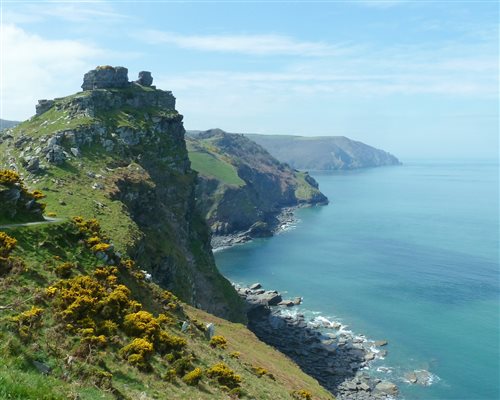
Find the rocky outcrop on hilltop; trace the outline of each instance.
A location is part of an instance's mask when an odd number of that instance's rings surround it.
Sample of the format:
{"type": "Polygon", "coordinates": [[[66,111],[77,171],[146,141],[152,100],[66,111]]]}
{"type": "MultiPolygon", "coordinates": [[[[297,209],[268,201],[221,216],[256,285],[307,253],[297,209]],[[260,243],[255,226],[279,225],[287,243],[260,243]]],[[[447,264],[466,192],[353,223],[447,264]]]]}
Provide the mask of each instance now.
{"type": "Polygon", "coordinates": [[[81,214],[84,218],[98,217],[115,242],[116,247],[135,258],[142,268],[150,272],[157,283],[177,294],[182,300],[229,319],[243,320],[242,303],[228,281],[217,272],[210,246],[210,233],[195,206],[195,192],[196,174],[191,169],[184,137],[183,117],[175,109],[175,98],[170,91],[159,90],[151,86],[152,76],[142,71],[137,83],[128,81],[127,70],[121,67],[99,67],[85,74],[83,86],[84,91],[67,97],[46,101],[33,118],[6,132],[0,145],[0,164],[15,169],[24,176],[31,187],[42,189],[46,193],[48,207],[60,217],[71,217],[81,214]]]}

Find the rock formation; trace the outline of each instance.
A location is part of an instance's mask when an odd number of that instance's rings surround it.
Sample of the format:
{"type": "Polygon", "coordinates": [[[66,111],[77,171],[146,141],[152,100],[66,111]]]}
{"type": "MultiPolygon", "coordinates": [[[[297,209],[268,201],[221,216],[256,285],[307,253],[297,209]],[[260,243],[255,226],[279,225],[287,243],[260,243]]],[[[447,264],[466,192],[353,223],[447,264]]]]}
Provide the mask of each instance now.
{"type": "Polygon", "coordinates": [[[83,90],[103,89],[112,88],[123,88],[129,85],[128,76],[128,69],[123,67],[99,66],[95,69],[90,71],[85,74],[82,86],[81,86],[83,90]]]}
{"type": "Polygon", "coordinates": [[[195,192],[196,174],[191,170],[184,138],[183,117],[175,109],[175,98],[170,91],[159,90],[147,85],[152,82],[151,74],[143,70],[137,83],[128,82],[126,67],[99,67],[85,74],[82,93],[39,103],[40,114],[4,133],[0,146],[0,166],[9,167],[12,163],[34,188],[55,187],[46,195],[49,208],[63,218],[76,216],[61,201],[79,210],[87,210],[86,218],[99,217],[104,228],[117,239],[117,244],[153,276],[154,281],[174,292],[183,300],[220,316],[234,320],[244,320],[243,305],[228,281],[217,271],[210,246],[210,233],[195,206],[195,192]],[[95,202],[90,193],[98,193],[99,201],[95,202]]]}
{"type": "Polygon", "coordinates": [[[138,75],[138,80],[137,80],[134,82],[143,86],[151,86],[153,82],[153,79],[151,75],[151,72],[147,71],[140,71],[138,75]]]}

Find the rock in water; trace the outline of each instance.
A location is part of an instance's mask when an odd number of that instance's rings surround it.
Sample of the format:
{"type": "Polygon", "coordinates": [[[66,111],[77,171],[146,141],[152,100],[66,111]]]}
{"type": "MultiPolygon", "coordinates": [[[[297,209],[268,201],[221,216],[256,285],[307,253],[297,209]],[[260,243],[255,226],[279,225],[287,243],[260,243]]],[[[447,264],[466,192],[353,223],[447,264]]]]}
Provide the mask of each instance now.
{"type": "Polygon", "coordinates": [[[396,385],[390,382],[386,381],[382,381],[376,385],[375,390],[379,392],[385,393],[392,396],[396,396],[398,393],[398,389],[396,385]]]}
{"type": "Polygon", "coordinates": [[[112,88],[123,88],[129,86],[128,75],[128,69],[123,67],[99,66],[97,68],[88,72],[84,76],[84,80],[82,86],[81,86],[83,90],[88,90],[112,88]]]}
{"type": "Polygon", "coordinates": [[[259,283],[255,283],[249,286],[250,291],[251,290],[255,290],[263,288],[261,287],[263,286],[259,283]]]}

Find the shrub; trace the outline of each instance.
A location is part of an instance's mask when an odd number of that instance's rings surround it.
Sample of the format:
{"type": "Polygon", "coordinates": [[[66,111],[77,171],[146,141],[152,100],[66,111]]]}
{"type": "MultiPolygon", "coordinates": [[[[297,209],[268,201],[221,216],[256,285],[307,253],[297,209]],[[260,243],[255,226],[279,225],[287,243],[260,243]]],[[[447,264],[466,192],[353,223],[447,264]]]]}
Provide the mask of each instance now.
{"type": "Polygon", "coordinates": [[[22,339],[28,339],[31,335],[33,329],[39,326],[42,314],[43,314],[43,309],[33,306],[31,309],[26,311],[11,318],[11,322],[15,323],[17,326],[18,333],[22,339]]]}
{"type": "Polygon", "coordinates": [[[108,251],[111,247],[111,244],[107,243],[99,243],[91,247],[91,249],[92,251],[97,253],[98,252],[104,252],[108,251]]]}
{"type": "Polygon", "coordinates": [[[73,217],[73,221],[77,227],[80,233],[87,236],[88,235],[97,236],[102,237],[99,235],[101,230],[99,222],[96,219],[92,219],[86,220],[82,217],[78,216],[77,217],[73,217]]]}
{"type": "Polygon", "coordinates": [[[194,386],[198,384],[202,377],[202,371],[200,368],[196,368],[190,372],[183,377],[182,379],[185,383],[189,385],[194,386]]]}
{"type": "Polygon", "coordinates": [[[118,324],[110,320],[106,320],[101,324],[100,329],[100,331],[106,335],[111,336],[116,334],[118,330],[118,324]]]}
{"type": "Polygon", "coordinates": [[[292,396],[294,399],[301,400],[312,400],[312,394],[309,392],[303,389],[299,389],[301,390],[296,390],[292,392],[292,396]]]}
{"type": "MultiPolygon", "coordinates": [[[[129,297],[131,293],[127,287],[123,285],[116,285],[114,289],[103,298],[98,304],[98,308],[102,316],[106,318],[120,318],[128,307],[130,302],[129,297]]],[[[107,278],[107,283],[109,283],[109,286],[114,286],[117,278],[112,275],[107,278]],[[112,280],[109,278],[114,278],[112,280]]]]}
{"type": "Polygon", "coordinates": [[[126,359],[130,364],[140,368],[146,368],[148,365],[148,360],[153,353],[154,349],[153,344],[147,340],[142,338],[135,338],[132,342],[120,349],[120,353],[124,359],[126,359]]]}
{"type": "Polygon", "coordinates": [[[16,246],[17,245],[17,241],[16,239],[11,237],[4,232],[0,232],[0,258],[7,258],[16,246]]]}
{"type": "Polygon", "coordinates": [[[187,345],[187,341],[183,338],[177,336],[171,335],[167,332],[163,330],[158,332],[155,338],[155,342],[157,346],[158,351],[163,354],[172,351],[179,351],[183,349],[187,345]]]}
{"type": "Polygon", "coordinates": [[[63,278],[68,278],[71,274],[72,270],[75,266],[75,264],[69,262],[65,262],[65,263],[58,265],[55,269],[55,274],[60,277],[63,278]]]}
{"type": "Polygon", "coordinates": [[[241,353],[237,351],[234,351],[229,354],[230,357],[235,359],[239,359],[241,355],[241,353]]]}
{"type": "Polygon", "coordinates": [[[152,314],[146,311],[138,311],[138,312],[126,315],[124,318],[124,323],[123,325],[125,332],[131,336],[144,337],[151,337],[160,331],[160,327],[157,321],[152,314]]]}
{"type": "Polygon", "coordinates": [[[168,382],[174,382],[176,377],[176,371],[173,369],[168,369],[166,373],[163,378],[164,379],[168,382]]]}
{"type": "Polygon", "coordinates": [[[275,380],[275,379],[274,375],[270,373],[265,369],[259,366],[252,366],[251,368],[252,372],[260,378],[261,377],[267,375],[270,379],[275,380]]]}
{"type": "Polygon", "coordinates": [[[239,387],[241,382],[241,377],[238,375],[225,364],[223,363],[217,363],[207,370],[207,376],[217,381],[220,385],[225,386],[231,389],[239,387]]]}
{"type": "Polygon", "coordinates": [[[172,368],[175,372],[177,376],[184,376],[187,372],[192,370],[193,369],[192,358],[191,356],[185,356],[187,357],[182,357],[172,363],[172,368]]]}
{"type": "Polygon", "coordinates": [[[66,320],[76,322],[86,317],[94,315],[97,311],[97,305],[100,299],[106,296],[106,288],[99,283],[95,278],[88,276],[79,276],[74,278],[60,281],[55,285],[47,289],[54,293],[55,299],[55,307],[59,309],[61,317],[66,320]]]}
{"type": "Polygon", "coordinates": [[[42,192],[38,190],[35,190],[29,194],[36,200],[38,200],[46,197],[46,195],[42,193],[42,192]]]}
{"type": "Polygon", "coordinates": [[[227,341],[223,336],[219,335],[214,335],[216,336],[213,336],[209,343],[209,345],[213,348],[220,348],[224,349],[227,348],[227,341]]]}
{"type": "Polygon", "coordinates": [[[0,184],[7,186],[11,186],[17,183],[21,183],[21,179],[19,174],[15,171],[11,170],[0,169],[0,184]]]}
{"type": "Polygon", "coordinates": [[[95,332],[93,328],[87,328],[79,330],[82,337],[82,342],[98,347],[105,347],[107,343],[107,338],[103,335],[95,335],[95,332]]]}
{"type": "Polygon", "coordinates": [[[55,217],[58,215],[54,212],[48,212],[45,214],[49,217],[55,217]]]}

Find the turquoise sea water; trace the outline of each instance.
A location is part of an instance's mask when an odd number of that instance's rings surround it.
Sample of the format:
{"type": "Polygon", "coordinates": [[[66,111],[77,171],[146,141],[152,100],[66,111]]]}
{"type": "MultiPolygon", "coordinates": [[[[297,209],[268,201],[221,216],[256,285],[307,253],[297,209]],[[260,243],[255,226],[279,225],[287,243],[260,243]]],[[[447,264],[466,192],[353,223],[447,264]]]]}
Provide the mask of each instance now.
{"type": "Polygon", "coordinates": [[[216,261],[222,273],[234,282],[248,284],[259,281],[267,288],[280,290],[290,296],[304,296],[301,311],[320,313],[324,316],[340,320],[356,333],[362,333],[373,339],[387,339],[389,355],[384,359],[376,361],[373,371],[382,366],[389,367],[391,372],[378,373],[399,384],[403,398],[428,400],[435,399],[499,399],[500,327],[499,242],[498,165],[490,163],[449,163],[415,162],[399,167],[388,167],[347,172],[313,173],[323,192],[330,198],[331,205],[298,210],[297,215],[300,221],[295,228],[268,239],[262,239],[216,253],[216,261]],[[402,381],[404,373],[416,369],[426,369],[436,375],[436,381],[429,387],[411,386],[402,381]]]}

